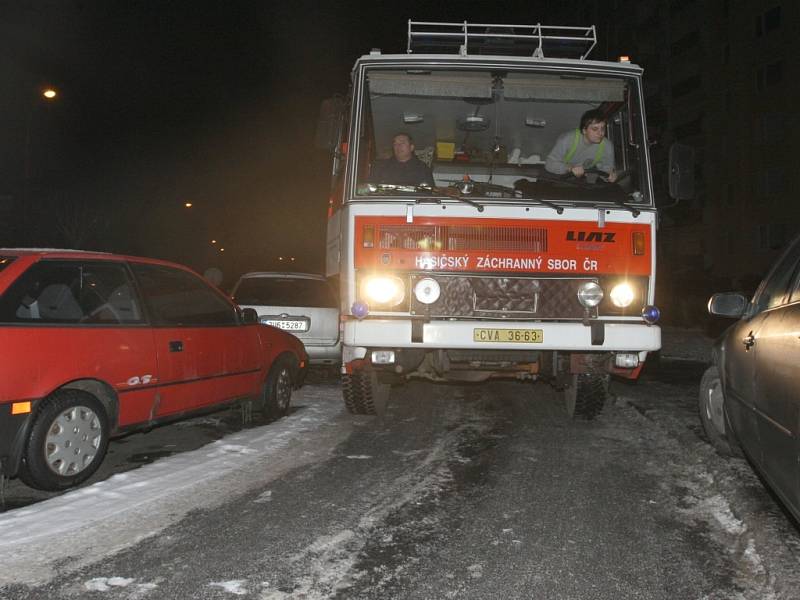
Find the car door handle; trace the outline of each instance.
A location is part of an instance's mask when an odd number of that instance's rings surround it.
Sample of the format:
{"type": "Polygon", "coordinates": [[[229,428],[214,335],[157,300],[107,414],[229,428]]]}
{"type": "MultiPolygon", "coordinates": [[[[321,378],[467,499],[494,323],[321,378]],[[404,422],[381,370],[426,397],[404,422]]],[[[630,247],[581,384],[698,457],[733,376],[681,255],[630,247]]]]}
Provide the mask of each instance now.
{"type": "Polygon", "coordinates": [[[172,352],[182,352],[183,348],[183,342],[178,340],[176,341],[170,341],[169,344],[169,351],[172,352]]]}
{"type": "Polygon", "coordinates": [[[745,350],[749,350],[754,344],[755,342],[755,338],[753,335],[752,330],[748,335],[744,337],[742,341],[745,347],[745,350]]]}

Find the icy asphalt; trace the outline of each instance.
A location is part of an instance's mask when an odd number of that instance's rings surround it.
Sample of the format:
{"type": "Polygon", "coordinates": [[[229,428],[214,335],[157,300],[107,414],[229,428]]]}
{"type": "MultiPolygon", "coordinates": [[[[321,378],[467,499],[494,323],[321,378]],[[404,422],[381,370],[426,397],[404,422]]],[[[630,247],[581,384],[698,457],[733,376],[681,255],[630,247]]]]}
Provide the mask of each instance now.
{"type": "Polygon", "coordinates": [[[798,531],[744,463],[721,458],[700,438],[695,406],[696,385],[711,343],[697,332],[676,331],[666,336],[658,370],[636,385],[614,385],[614,405],[595,423],[570,422],[546,387],[501,382],[478,386],[439,386],[417,383],[395,391],[384,418],[353,418],[343,414],[336,384],[309,385],[291,417],[259,428],[240,431],[208,446],[167,458],[34,505],[0,514],[0,591],[1,598],[714,598],[796,598],[800,576],[798,531]]]}

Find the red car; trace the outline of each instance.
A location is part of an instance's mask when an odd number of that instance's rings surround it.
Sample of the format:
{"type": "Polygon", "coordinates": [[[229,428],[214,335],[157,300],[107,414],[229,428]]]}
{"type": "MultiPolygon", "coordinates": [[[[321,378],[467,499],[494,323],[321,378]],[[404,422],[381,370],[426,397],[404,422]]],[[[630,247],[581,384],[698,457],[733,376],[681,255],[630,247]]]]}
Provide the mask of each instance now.
{"type": "Polygon", "coordinates": [[[186,267],[158,260],[80,251],[0,249],[0,476],[19,477],[31,487],[56,491],[82,483],[99,467],[112,436],[232,402],[253,401],[266,415],[286,415],[293,390],[302,384],[308,360],[302,343],[295,337],[276,328],[260,324],[255,311],[238,309],[228,297],[186,267]]]}

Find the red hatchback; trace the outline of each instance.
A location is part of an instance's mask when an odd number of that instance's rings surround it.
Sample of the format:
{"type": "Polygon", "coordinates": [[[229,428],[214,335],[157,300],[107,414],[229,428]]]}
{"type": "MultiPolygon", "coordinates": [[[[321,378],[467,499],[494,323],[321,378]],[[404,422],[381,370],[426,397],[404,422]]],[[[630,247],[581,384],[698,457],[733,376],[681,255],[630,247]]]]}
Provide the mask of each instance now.
{"type": "Polygon", "coordinates": [[[80,251],[0,249],[0,476],[19,476],[28,486],[54,491],[77,485],[89,477],[103,460],[109,437],[230,402],[253,401],[266,415],[283,415],[288,411],[292,390],[301,386],[307,363],[305,348],[295,337],[276,328],[259,324],[255,311],[238,309],[225,295],[186,267],[158,260],[80,251]]]}

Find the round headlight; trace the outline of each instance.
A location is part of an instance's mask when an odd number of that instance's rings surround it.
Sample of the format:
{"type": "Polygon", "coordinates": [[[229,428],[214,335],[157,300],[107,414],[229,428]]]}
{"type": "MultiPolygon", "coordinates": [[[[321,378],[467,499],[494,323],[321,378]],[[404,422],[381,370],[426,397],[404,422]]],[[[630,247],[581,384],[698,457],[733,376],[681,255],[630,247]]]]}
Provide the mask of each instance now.
{"type": "Polygon", "coordinates": [[[580,284],[577,294],[579,302],[586,308],[592,308],[598,305],[603,298],[604,294],[602,289],[598,283],[591,281],[580,284]]]}
{"type": "Polygon", "coordinates": [[[400,278],[392,276],[371,276],[363,279],[361,287],[362,296],[372,305],[394,306],[402,302],[405,296],[404,284],[400,278]]]}
{"type": "Polygon", "coordinates": [[[417,282],[414,288],[414,293],[417,300],[424,304],[431,304],[435,302],[439,299],[441,291],[440,286],[437,281],[431,278],[423,278],[417,282]]]}
{"type": "Polygon", "coordinates": [[[628,306],[633,302],[635,295],[633,287],[626,282],[622,282],[613,287],[609,295],[612,302],[616,307],[624,308],[628,306]]]}

